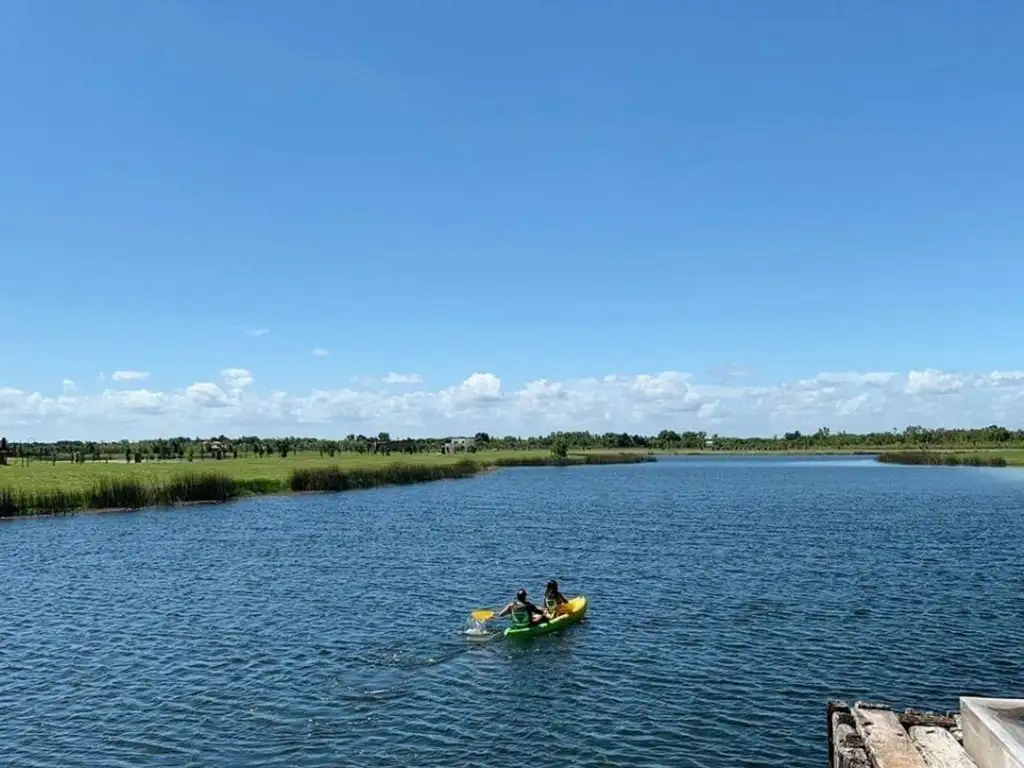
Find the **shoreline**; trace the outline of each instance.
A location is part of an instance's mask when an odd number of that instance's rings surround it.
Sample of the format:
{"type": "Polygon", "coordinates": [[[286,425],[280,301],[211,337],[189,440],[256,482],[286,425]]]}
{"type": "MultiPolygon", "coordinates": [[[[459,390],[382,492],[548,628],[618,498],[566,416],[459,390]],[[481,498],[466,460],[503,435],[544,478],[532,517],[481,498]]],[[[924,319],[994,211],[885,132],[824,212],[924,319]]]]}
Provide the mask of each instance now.
{"type": "Polygon", "coordinates": [[[872,449],[867,449],[705,449],[652,449],[652,453],[659,455],[686,456],[828,456],[873,456],[886,452],[886,449],[872,449]]]}
{"type": "Polygon", "coordinates": [[[981,451],[930,450],[914,450],[912,451],[897,451],[880,454],[876,459],[880,463],[908,466],[979,467],[995,467],[1002,468],[1024,465],[1024,455],[1010,454],[1009,461],[1005,452],[995,455],[985,455],[981,451]]]}
{"type": "Polygon", "coordinates": [[[879,449],[831,449],[749,450],[669,450],[653,451],[659,455],[702,457],[712,456],[760,458],[781,457],[873,457],[877,463],[911,466],[980,467],[1024,467],[1024,449],[1004,448],[943,448],[879,449]]]}
{"type": "Polygon", "coordinates": [[[467,478],[504,469],[520,467],[568,467],[655,462],[659,456],[740,458],[870,456],[878,463],[911,466],[956,467],[1024,467],[1024,450],[992,448],[958,449],[936,448],[900,450],[868,449],[716,450],[687,449],[599,451],[570,451],[564,458],[548,454],[505,455],[492,458],[475,453],[449,463],[438,463],[401,457],[385,464],[347,466],[343,463],[293,467],[289,473],[271,477],[237,477],[220,467],[201,467],[161,480],[132,477],[130,471],[123,476],[101,478],[91,487],[62,486],[59,482],[39,490],[26,490],[13,485],[0,487],[0,521],[80,514],[129,512],[149,508],[170,508],[222,503],[259,496],[288,496],[356,490],[467,478]]]}
{"type": "Polygon", "coordinates": [[[100,480],[90,488],[67,490],[57,487],[40,491],[27,491],[12,487],[0,486],[0,521],[87,514],[130,512],[153,508],[172,508],[224,503],[261,496],[295,496],[316,493],[331,493],[471,478],[493,471],[519,467],[577,467],[601,465],[648,463],[658,461],[653,454],[636,452],[602,453],[570,453],[564,457],[549,455],[479,459],[465,458],[449,464],[437,464],[398,460],[376,466],[346,467],[341,464],[295,468],[286,476],[274,478],[238,478],[214,469],[190,472],[160,483],[129,477],[100,480]]]}
{"type": "MultiPolygon", "coordinates": [[[[28,512],[16,515],[0,516],[0,524],[39,519],[72,517],[78,515],[94,515],[135,513],[146,510],[174,510],[202,506],[212,506],[258,498],[286,498],[369,490],[422,483],[393,483],[364,488],[352,488],[345,491],[313,490],[302,490],[298,491],[286,490],[242,494],[222,500],[203,500],[183,501],[170,504],[156,504],[138,507],[82,507],[58,512],[52,511],[28,512]]],[[[445,478],[426,482],[435,483],[473,478],[479,475],[469,475],[465,477],[445,478]]],[[[498,467],[487,467],[478,474],[483,474],[490,470],[502,469],[498,467]]]]}

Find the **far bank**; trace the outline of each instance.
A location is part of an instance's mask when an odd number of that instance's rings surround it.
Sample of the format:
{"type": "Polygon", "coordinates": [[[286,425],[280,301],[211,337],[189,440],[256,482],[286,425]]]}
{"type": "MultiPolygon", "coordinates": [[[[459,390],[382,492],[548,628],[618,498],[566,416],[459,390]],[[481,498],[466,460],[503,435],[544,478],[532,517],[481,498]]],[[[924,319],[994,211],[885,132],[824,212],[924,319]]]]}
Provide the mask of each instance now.
{"type": "Polygon", "coordinates": [[[331,492],[464,478],[489,470],[511,467],[576,466],[641,463],[657,460],[647,452],[614,452],[602,451],[570,452],[563,456],[541,451],[510,451],[454,456],[427,455],[403,460],[380,456],[358,455],[327,460],[302,455],[285,459],[230,459],[195,462],[146,462],[141,464],[112,462],[36,462],[0,468],[0,519],[92,511],[224,502],[244,496],[312,492],[331,492]]]}
{"type": "Polygon", "coordinates": [[[880,463],[908,465],[985,467],[1024,467],[1024,449],[982,448],[957,449],[952,448],[935,448],[931,449],[837,449],[833,450],[813,449],[769,450],[675,450],[653,451],[658,455],[705,457],[725,456],[770,458],[775,457],[857,456],[872,457],[880,463]]]}

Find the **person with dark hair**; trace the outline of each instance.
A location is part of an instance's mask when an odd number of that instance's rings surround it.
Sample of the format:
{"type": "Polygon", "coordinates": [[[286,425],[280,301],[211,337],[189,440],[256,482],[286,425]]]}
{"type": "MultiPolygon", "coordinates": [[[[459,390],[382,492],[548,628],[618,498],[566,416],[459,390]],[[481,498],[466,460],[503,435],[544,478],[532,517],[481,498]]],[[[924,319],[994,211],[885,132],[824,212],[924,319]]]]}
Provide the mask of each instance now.
{"type": "Polygon", "coordinates": [[[569,601],[565,597],[559,590],[557,581],[553,579],[547,583],[544,596],[545,612],[549,618],[553,618],[558,615],[565,609],[561,607],[567,605],[569,601]]]}
{"type": "Polygon", "coordinates": [[[516,628],[541,623],[549,619],[543,611],[527,599],[527,591],[521,588],[517,591],[516,599],[504,607],[496,616],[502,617],[511,614],[511,627],[516,628]]]}

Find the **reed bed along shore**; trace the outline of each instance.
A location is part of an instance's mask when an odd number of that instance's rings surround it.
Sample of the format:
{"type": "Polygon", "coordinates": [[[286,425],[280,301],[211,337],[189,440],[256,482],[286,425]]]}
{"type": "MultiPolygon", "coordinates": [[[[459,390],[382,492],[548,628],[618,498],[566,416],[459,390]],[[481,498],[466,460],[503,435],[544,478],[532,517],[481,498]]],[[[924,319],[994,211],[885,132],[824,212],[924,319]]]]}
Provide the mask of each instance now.
{"type": "Polygon", "coordinates": [[[910,465],[996,467],[1019,466],[1024,463],[1024,455],[1014,456],[1008,456],[1003,453],[960,453],[945,451],[922,451],[911,451],[887,452],[878,455],[877,460],[883,463],[910,465]]]}
{"type": "Polygon", "coordinates": [[[657,460],[654,455],[641,452],[630,452],[610,453],[594,452],[590,453],[569,454],[565,457],[557,457],[550,455],[502,456],[486,462],[486,466],[501,467],[558,466],[567,466],[640,463],[657,460]]]}
{"type": "Polygon", "coordinates": [[[300,468],[294,471],[290,479],[290,490],[294,492],[331,492],[371,488],[386,485],[401,485],[467,477],[477,474],[481,469],[481,464],[470,460],[464,460],[452,464],[432,465],[397,463],[382,468],[346,469],[339,467],[300,468]]]}
{"type": "MultiPolygon", "coordinates": [[[[266,476],[254,476],[251,464],[232,466],[232,461],[216,462],[217,469],[195,470],[190,463],[168,471],[166,464],[147,471],[134,464],[108,465],[104,473],[88,481],[59,469],[35,476],[23,475],[0,486],[0,518],[61,514],[90,510],[128,510],[156,506],[223,502],[244,496],[306,492],[331,492],[410,484],[469,477],[491,468],[526,466],[561,466],[633,463],[656,460],[652,455],[633,453],[582,453],[559,457],[549,454],[447,459],[370,461],[326,464],[291,462],[286,471],[272,460],[264,463],[266,476]]],[[[6,480],[0,471],[0,484],[6,480]]]]}
{"type": "Polygon", "coordinates": [[[281,492],[286,490],[278,480],[234,478],[219,472],[197,472],[183,475],[162,483],[153,483],[135,478],[102,479],[89,489],[73,489],[53,488],[35,491],[26,491],[15,488],[0,488],[0,518],[40,515],[63,514],[81,510],[100,510],[135,509],[151,506],[170,506],[182,504],[223,502],[240,496],[281,492]]]}

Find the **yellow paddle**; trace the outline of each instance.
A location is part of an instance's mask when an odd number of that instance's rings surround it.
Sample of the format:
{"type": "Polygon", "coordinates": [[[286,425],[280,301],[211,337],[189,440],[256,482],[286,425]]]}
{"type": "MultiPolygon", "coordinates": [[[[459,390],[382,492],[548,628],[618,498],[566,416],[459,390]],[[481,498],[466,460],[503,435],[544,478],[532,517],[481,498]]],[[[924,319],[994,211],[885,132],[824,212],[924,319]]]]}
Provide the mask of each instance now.
{"type": "Polygon", "coordinates": [[[470,614],[473,619],[479,621],[486,621],[493,617],[496,612],[492,610],[488,609],[482,609],[474,612],[470,614]]]}

